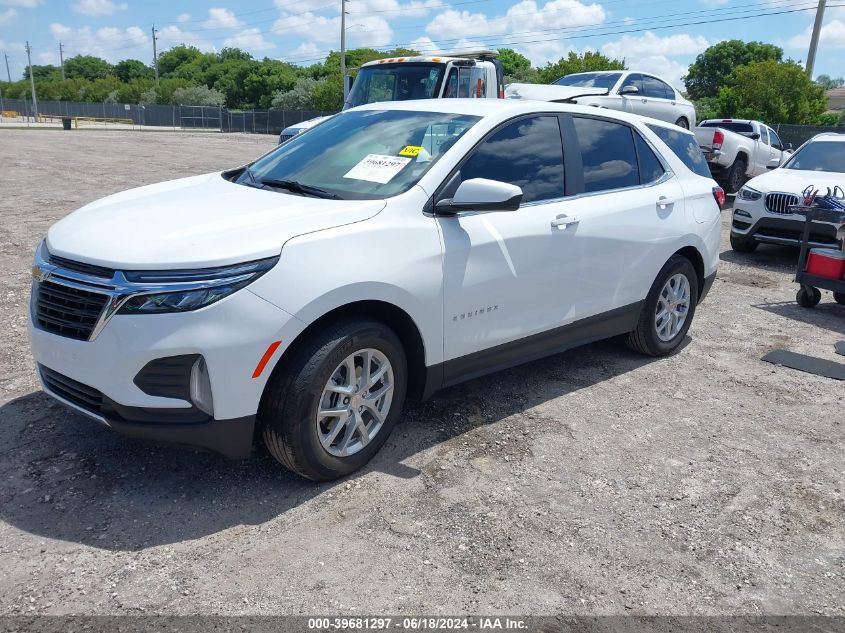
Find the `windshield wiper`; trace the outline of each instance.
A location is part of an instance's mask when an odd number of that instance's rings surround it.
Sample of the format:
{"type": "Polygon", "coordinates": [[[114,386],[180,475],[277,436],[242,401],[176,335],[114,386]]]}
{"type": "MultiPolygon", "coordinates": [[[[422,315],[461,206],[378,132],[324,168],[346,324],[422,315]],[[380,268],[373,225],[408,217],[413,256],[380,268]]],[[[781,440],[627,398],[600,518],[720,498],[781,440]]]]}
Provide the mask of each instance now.
{"type": "Polygon", "coordinates": [[[340,200],[344,198],[320,188],[304,184],[297,181],[287,180],[268,179],[258,181],[263,185],[286,190],[304,195],[327,199],[331,199],[340,200]]]}

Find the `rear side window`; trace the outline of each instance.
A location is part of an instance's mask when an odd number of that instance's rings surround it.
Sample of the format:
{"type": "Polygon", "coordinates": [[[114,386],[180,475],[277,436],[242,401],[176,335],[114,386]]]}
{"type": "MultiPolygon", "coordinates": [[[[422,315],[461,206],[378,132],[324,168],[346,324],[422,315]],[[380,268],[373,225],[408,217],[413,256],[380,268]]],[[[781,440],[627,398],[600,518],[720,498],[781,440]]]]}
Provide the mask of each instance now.
{"type": "Polygon", "coordinates": [[[460,169],[461,180],[484,178],[510,183],[521,187],[523,191],[523,203],[527,202],[556,199],[564,196],[564,174],[562,145],[558,120],[556,116],[536,116],[515,121],[498,130],[482,142],[460,169]]]}
{"type": "Polygon", "coordinates": [[[574,117],[573,121],[580,148],[583,166],[585,191],[594,192],[636,186],[640,184],[637,156],[632,130],[626,125],[604,120],[574,117]]]}
{"type": "Polygon", "coordinates": [[[648,184],[656,181],[662,177],[665,172],[663,167],[651,148],[639,134],[635,132],[634,136],[638,159],[640,178],[640,184],[648,184]]]}
{"type": "Polygon", "coordinates": [[[647,127],[658,136],[689,169],[698,175],[710,178],[711,174],[708,165],[694,135],[677,129],[670,129],[665,127],[648,124],[647,127]]]}

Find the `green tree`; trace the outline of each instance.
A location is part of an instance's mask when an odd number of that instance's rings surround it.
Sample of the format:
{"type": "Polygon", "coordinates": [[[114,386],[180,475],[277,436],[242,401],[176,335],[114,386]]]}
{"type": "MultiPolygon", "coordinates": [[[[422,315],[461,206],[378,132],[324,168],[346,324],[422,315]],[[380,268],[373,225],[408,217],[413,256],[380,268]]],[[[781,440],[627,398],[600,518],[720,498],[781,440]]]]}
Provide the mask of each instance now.
{"type": "Polygon", "coordinates": [[[198,48],[192,46],[180,45],[172,48],[158,55],[158,63],[159,73],[161,77],[169,76],[179,68],[191,62],[202,54],[198,48]]]}
{"type": "Polygon", "coordinates": [[[317,80],[310,77],[303,77],[298,79],[290,90],[277,92],[273,97],[271,104],[273,108],[283,110],[308,110],[313,109],[314,99],[314,92],[318,85],[326,81],[325,79],[317,80]]]}
{"type": "Polygon", "coordinates": [[[114,67],[114,75],[123,82],[128,83],[137,79],[154,79],[154,69],[148,66],[139,60],[131,59],[119,61],[114,67]]]}
{"type": "Polygon", "coordinates": [[[343,91],[342,80],[339,73],[331,75],[324,80],[318,83],[314,90],[312,106],[313,110],[330,111],[334,112],[341,110],[343,103],[343,91]]]}
{"type": "MultiPolygon", "coordinates": [[[[61,79],[61,72],[59,67],[51,65],[33,65],[32,68],[34,77],[36,82],[47,79],[61,79]]],[[[29,72],[28,68],[23,71],[23,79],[28,80],[29,78],[29,72]]]]}
{"type": "Polygon", "coordinates": [[[782,62],[766,60],[737,67],[729,77],[728,84],[719,90],[718,101],[719,116],[762,120],[768,123],[815,124],[826,108],[824,88],[812,82],[798,63],[792,61],[782,62]]]}
{"type": "Polygon", "coordinates": [[[189,86],[191,87],[178,88],[173,91],[172,102],[175,105],[212,106],[221,107],[225,101],[225,95],[218,91],[204,86],[189,86]]]}
{"type": "Polygon", "coordinates": [[[544,67],[538,70],[538,82],[549,84],[562,77],[573,73],[610,70],[622,70],[626,69],[625,61],[611,58],[597,52],[588,51],[580,55],[571,51],[568,56],[553,64],[549,63],[544,67]]]}
{"type": "Polygon", "coordinates": [[[831,78],[829,75],[823,74],[816,76],[815,83],[819,84],[826,90],[833,89],[845,85],[845,78],[841,77],[835,78],[831,78]]]}
{"type": "Polygon", "coordinates": [[[684,79],[688,95],[692,99],[718,96],[720,88],[727,85],[732,72],[738,67],[754,62],[769,60],[780,62],[783,57],[783,50],[775,45],[758,42],[745,42],[738,40],[729,40],[713,45],[697,56],[696,60],[689,68],[688,74],[684,79]]]}
{"type": "Polygon", "coordinates": [[[537,70],[533,68],[529,59],[511,48],[498,48],[499,59],[502,64],[505,78],[505,83],[519,82],[524,83],[530,83],[536,81],[537,77],[537,70]]]}
{"type": "Polygon", "coordinates": [[[87,55],[78,55],[65,60],[65,74],[67,78],[81,78],[93,81],[107,77],[114,76],[114,67],[106,61],[98,57],[87,55]]]}

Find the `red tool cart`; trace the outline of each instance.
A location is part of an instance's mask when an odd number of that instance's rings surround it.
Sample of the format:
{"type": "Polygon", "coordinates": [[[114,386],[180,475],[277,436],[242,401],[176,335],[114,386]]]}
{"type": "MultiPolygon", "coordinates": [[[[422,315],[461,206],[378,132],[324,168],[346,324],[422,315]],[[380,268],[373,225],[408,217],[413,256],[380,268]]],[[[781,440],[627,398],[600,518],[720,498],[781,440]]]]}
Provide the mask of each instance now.
{"type": "Polygon", "coordinates": [[[845,223],[845,211],[800,205],[790,207],[791,212],[806,217],[795,281],[801,286],[795,298],[799,305],[810,308],[816,306],[821,300],[821,289],[832,291],[837,303],[845,305],[845,251],[840,242],[840,248],[819,249],[819,248],[810,249],[809,242],[812,222],[845,223]]]}

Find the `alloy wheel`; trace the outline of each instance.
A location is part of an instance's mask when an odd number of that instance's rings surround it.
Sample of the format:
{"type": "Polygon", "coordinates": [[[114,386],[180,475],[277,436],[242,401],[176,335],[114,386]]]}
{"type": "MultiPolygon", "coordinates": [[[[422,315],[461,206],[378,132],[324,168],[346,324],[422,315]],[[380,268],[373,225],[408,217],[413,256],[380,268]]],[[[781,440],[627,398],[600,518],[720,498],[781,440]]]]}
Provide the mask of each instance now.
{"type": "Polygon", "coordinates": [[[667,342],[675,338],[682,329],[689,313],[690,303],[690,288],[689,281],[684,274],[678,273],[670,277],[664,285],[659,295],[655,312],[655,327],[658,338],[663,342],[667,342]]]}
{"type": "Polygon", "coordinates": [[[383,427],[391,406],[394,388],[393,368],[385,355],[376,349],[368,348],[354,352],[345,358],[331,374],[320,398],[316,419],[317,433],[321,444],[328,453],[337,457],[346,457],[363,450],[383,427]]]}

